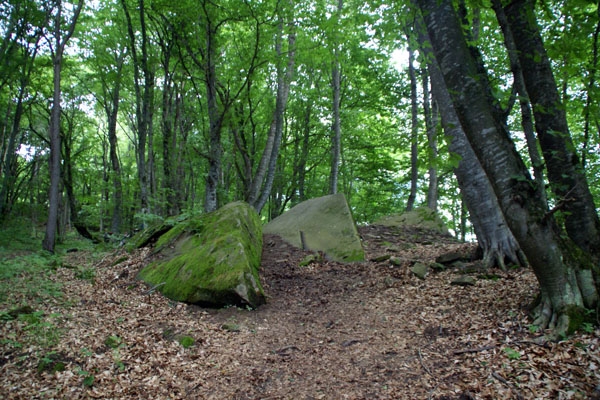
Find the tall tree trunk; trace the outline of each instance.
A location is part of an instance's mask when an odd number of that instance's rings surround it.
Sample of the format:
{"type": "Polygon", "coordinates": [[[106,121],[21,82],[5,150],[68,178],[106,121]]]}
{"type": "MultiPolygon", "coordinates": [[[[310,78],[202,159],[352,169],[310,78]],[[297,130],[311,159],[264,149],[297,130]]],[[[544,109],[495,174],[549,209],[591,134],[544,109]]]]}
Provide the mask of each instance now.
{"type": "MultiPolygon", "coordinates": [[[[287,63],[285,69],[278,60],[277,77],[277,88],[276,103],[267,141],[259,165],[257,172],[254,178],[250,196],[248,201],[259,213],[268,200],[270,195],[276,171],[277,160],[279,155],[279,150],[283,134],[285,111],[291,83],[295,67],[295,46],[296,36],[294,24],[294,19],[292,11],[293,7],[291,2],[290,12],[291,14],[287,23],[290,30],[288,34],[288,52],[287,63]]],[[[282,43],[284,24],[283,16],[280,16],[279,27],[279,31],[276,44],[276,51],[279,58],[283,57],[282,43]]]]}
{"type": "Polygon", "coordinates": [[[122,70],[124,59],[124,52],[116,56],[117,78],[113,84],[112,88],[106,87],[106,92],[111,93],[109,102],[105,103],[105,112],[107,116],[108,126],[109,157],[112,174],[113,191],[112,195],[111,230],[115,234],[120,232],[122,223],[123,192],[120,161],[118,155],[117,120],[119,107],[122,70]]]}
{"type": "Polygon", "coordinates": [[[416,72],[414,66],[414,51],[410,41],[411,38],[407,35],[409,44],[408,47],[409,60],[408,67],[410,81],[411,117],[411,165],[410,174],[411,178],[410,183],[410,191],[406,207],[406,211],[411,211],[413,208],[416,200],[418,179],[418,113],[417,90],[417,85],[416,72]]]}
{"type": "MultiPolygon", "coordinates": [[[[43,248],[53,254],[56,241],[60,195],[59,187],[61,174],[60,170],[61,152],[60,125],[60,106],[61,94],[60,90],[62,59],[59,46],[57,46],[53,59],[53,102],[51,114],[49,131],[50,141],[50,159],[49,163],[50,175],[50,187],[48,196],[49,200],[48,215],[46,226],[45,236],[43,240],[43,248]]],[[[60,12],[57,12],[58,17],[56,21],[55,38],[58,44],[60,41],[60,12]]]]}
{"type": "Polygon", "coordinates": [[[445,133],[450,139],[449,150],[462,158],[454,170],[466,208],[469,212],[471,221],[479,244],[483,252],[483,262],[486,267],[498,266],[504,270],[506,262],[516,265],[522,265],[526,263],[516,239],[508,227],[497,200],[496,195],[482,166],[472,149],[462,128],[438,65],[431,53],[431,49],[425,44],[429,42],[426,36],[420,35],[421,48],[429,61],[428,68],[431,79],[433,95],[439,107],[445,133]]]}
{"type": "Polygon", "coordinates": [[[534,271],[541,287],[542,300],[534,323],[543,327],[552,327],[557,334],[567,333],[577,327],[577,317],[583,314],[585,306],[596,306],[589,303],[589,285],[580,285],[578,273],[582,266],[591,267],[591,263],[573,251],[573,243],[563,238],[552,213],[548,213],[546,204],[537,197],[527,169],[506,132],[495,118],[492,106],[486,97],[475,61],[470,53],[451,0],[418,0],[424,18],[434,52],[461,124],[469,141],[491,182],[509,227],[514,234],[534,271]]]}
{"type": "Polygon", "coordinates": [[[154,188],[154,167],[153,144],[153,119],[154,97],[154,74],[150,67],[148,52],[149,43],[147,35],[147,29],[145,19],[145,5],[144,0],[139,0],[140,16],[141,48],[142,52],[141,67],[144,79],[144,87],[142,105],[142,112],[141,119],[144,137],[147,142],[147,155],[142,151],[146,146],[139,146],[139,156],[142,160],[147,157],[147,162],[144,162],[141,179],[141,194],[142,209],[150,212],[150,204],[149,200],[154,188]]]}
{"type": "Polygon", "coordinates": [[[533,169],[538,195],[542,199],[546,200],[544,173],[544,164],[538,149],[538,141],[535,135],[532,112],[529,98],[523,77],[517,50],[500,0],[493,0],[492,5],[504,35],[504,41],[509,58],[515,86],[518,95],[521,112],[521,124],[526,140],[527,146],[533,169]]]}
{"type": "Polygon", "coordinates": [[[300,160],[298,164],[298,202],[302,202],[306,200],[306,169],[309,151],[311,124],[311,118],[313,105],[312,100],[309,100],[306,106],[304,116],[303,129],[302,142],[300,154],[300,160]]]}
{"type": "Polygon", "coordinates": [[[74,128],[74,115],[64,114],[63,112],[63,116],[66,121],[66,128],[61,139],[63,159],[61,177],[67,197],[68,207],[65,207],[64,215],[65,219],[62,226],[66,226],[66,222],[70,221],[80,235],[87,239],[97,242],[97,238],[94,238],[80,218],[80,208],[77,201],[74,190],[73,167],[72,157],[74,128]]]}
{"type": "MultiPolygon", "coordinates": [[[[329,185],[329,194],[336,194],[338,190],[338,182],[341,157],[341,118],[340,114],[341,94],[341,70],[340,55],[339,26],[336,26],[334,41],[334,58],[332,68],[332,89],[333,99],[332,110],[333,118],[331,138],[331,163],[329,185]]],[[[341,18],[343,7],[343,0],[338,0],[337,9],[337,17],[338,23],[341,18]]]]}
{"type": "Polygon", "coordinates": [[[595,125],[598,126],[598,116],[591,116],[592,105],[594,96],[592,92],[595,90],[596,84],[596,77],[598,69],[598,53],[600,30],[600,4],[597,4],[597,17],[598,21],[593,34],[592,45],[592,56],[588,73],[588,81],[586,93],[586,104],[584,110],[584,140],[582,144],[581,154],[581,163],[583,168],[586,168],[587,156],[589,149],[590,131],[591,119],[595,120],[595,125]]]}
{"type": "Polygon", "coordinates": [[[163,171],[162,188],[164,193],[166,214],[170,217],[179,213],[179,208],[176,202],[177,197],[176,186],[175,156],[177,152],[177,142],[175,133],[177,105],[175,104],[177,100],[177,89],[173,81],[173,77],[174,73],[171,69],[171,58],[172,44],[167,37],[159,37],[159,44],[162,50],[162,59],[161,61],[164,73],[162,93],[161,116],[163,162],[163,171]]]}
{"type": "Polygon", "coordinates": [[[205,212],[210,212],[214,211],[219,207],[218,196],[219,179],[221,172],[222,151],[221,136],[223,120],[223,114],[219,111],[217,95],[217,86],[216,65],[217,51],[216,36],[218,27],[214,25],[205,1],[203,4],[206,19],[205,23],[206,51],[205,67],[204,71],[206,88],[207,104],[209,121],[209,140],[208,169],[205,186],[205,195],[204,208],[205,212]]]}
{"type": "Polygon", "coordinates": [[[49,132],[50,142],[50,181],[49,198],[48,217],[45,234],[42,245],[43,249],[52,253],[54,252],[58,225],[58,218],[60,198],[61,160],[60,118],[61,110],[61,79],[62,59],[65,47],[67,43],[74,31],[76,23],[83,5],[83,0],[79,0],[64,35],[62,35],[62,0],[57,0],[53,26],[53,41],[50,45],[52,50],[53,73],[53,101],[51,113],[49,132]]]}
{"type": "MultiPolygon", "coordinates": [[[[138,0],[140,24],[140,31],[142,40],[141,45],[142,54],[141,59],[138,54],[136,40],[137,35],[134,30],[130,13],[125,0],[121,0],[122,5],[126,19],[129,39],[129,44],[132,57],[134,72],[134,85],[136,102],[136,126],[138,138],[137,145],[137,152],[136,156],[140,191],[140,206],[143,213],[149,212],[149,191],[148,168],[146,160],[146,154],[148,142],[148,135],[151,134],[152,122],[152,110],[154,78],[150,70],[147,50],[148,44],[147,34],[145,20],[145,5],[144,0],[138,0]]],[[[151,148],[147,151],[152,152],[151,148]]]]}
{"type": "Polygon", "coordinates": [[[585,251],[594,257],[597,263],[600,259],[600,223],[592,195],[589,189],[586,177],[570,135],[564,106],[561,102],[549,59],[545,50],[535,16],[533,0],[514,0],[504,8],[518,52],[524,80],[534,110],[535,126],[547,167],[550,186],[557,197],[555,210],[564,211],[565,227],[570,238],[585,251]]]}
{"type": "Polygon", "coordinates": [[[3,176],[0,188],[0,221],[7,216],[12,205],[9,200],[9,196],[12,190],[14,184],[15,154],[18,133],[23,113],[23,98],[28,79],[22,79],[19,91],[17,98],[17,102],[14,113],[12,126],[10,130],[8,141],[3,159],[0,157],[2,164],[0,170],[3,176]]]}
{"type": "Polygon", "coordinates": [[[437,162],[438,154],[437,139],[438,117],[438,111],[437,107],[432,107],[431,103],[429,83],[429,76],[426,68],[423,68],[422,73],[423,103],[423,107],[425,118],[426,131],[429,150],[429,166],[428,170],[429,180],[427,195],[427,207],[434,211],[437,211],[438,193],[438,179],[437,162]]]}

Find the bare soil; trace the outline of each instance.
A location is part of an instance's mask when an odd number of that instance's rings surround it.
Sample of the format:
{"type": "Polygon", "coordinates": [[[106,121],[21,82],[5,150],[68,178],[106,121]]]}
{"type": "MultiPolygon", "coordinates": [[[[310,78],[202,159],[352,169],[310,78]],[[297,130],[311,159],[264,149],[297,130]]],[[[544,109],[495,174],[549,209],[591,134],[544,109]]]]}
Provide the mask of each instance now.
{"type": "MultiPolygon", "coordinates": [[[[138,270],[147,262],[148,249],[131,254],[116,252],[95,265],[95,280],[78,279],[74,268],[60,268],[54,278],[63,282],[66,301],[43,305],[45,315],[60,319],[62,340],[50,350],[33,345],[21,349],[10,345],[28,335],[26,323],[19,321],[2,322],[0,330],[0,398],[196,399],[600,399],[600,330],[590,328],[560,342],[548,342],[531,325],[526,313],[539,288],[530,269],[472,271],[477,280],[474,286],[457,286],[449,283],[465,271],[455,267],[441,272],[433,271],[422,281],[408,270],[415,261],[429,264],[439,255],[453,251],[472,253],[475,247],[426,231],[368,226],[360,229],[369,262],[348,265],[325,261],[301,267],[300,262],[307,254],[270,235],[265,237],[261,275],[269,302],[256,310],[234,307],[216,310],[172,302],[135,279],[138,270]],[[192,347],[183,347],[184,337],[194,338],[192,347]],[[393,265],[387,257],[392,255],[400,265],[393,265]]],[[[82,252],[72,254],[67,262],[74,265],[88,262],[82,252]]]]}

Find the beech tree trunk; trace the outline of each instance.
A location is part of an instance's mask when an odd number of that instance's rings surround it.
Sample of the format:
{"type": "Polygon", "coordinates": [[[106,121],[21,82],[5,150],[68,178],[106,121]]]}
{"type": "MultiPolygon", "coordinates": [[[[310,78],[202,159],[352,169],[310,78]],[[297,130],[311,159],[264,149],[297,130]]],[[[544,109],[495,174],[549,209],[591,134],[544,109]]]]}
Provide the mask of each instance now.
{"type": "Polygon", "coordinates": [[[586,177],[570,135],[564,106],[561,102],[557,86],[535,17],[534,0],[514,0],[505,7],[505,11],[518,53],[524,81],[533,106],[536,130],[546,164],[551,188],[557,198],[555,210],[563,211],[566,230],[570,238],[586,252],[593,256],[597,263],[600,258],[600,223],[592,195],[589,189],[586,177]]]}
{"type": "MultiPolygon", "coordinates": [[[[140,189],[140,206],[143,213],[149,212],[149,190],[148,169],[153,163],[146,163],[146,151],[148,147],[148,139],[152,129],[153,88],[154,84],[154,78],[150,69],[147,51],[148,43],[145,20],[145,5],[144,0],[138,0],[140,21],[141,45],[142,56],[140,58],[137,51],[136,38],[136,34],[134,31],[130,13],[125,0],[121,0],[122,5],[127,23],[130,50],[132,57],[134,72],[134,84],[136,103],[136,126],[138,138],[137,143],[137,152],[136,156],[140,189]]],[[[150,154],[152,150],[150,147],[150,154]]]]}
{"type": "Polygon", "coordinates": [[[0,175],[3,176],[0,188],[0,221],[9,214],[12,203],[10,197],[14,183],[15,158],[16,151],[17,137],[23,111],[23,98],[28,79],[21,79],[21,84],[13,117],[13,122],[10,131],[7,145],[3,155],[5,157],[0,157],[0,162],[3,162],[0,166],[0,175]]]}
{"type": "Polygon", "coordinates": [[[408,70],[409,72],[410,83],[411,115],[411,156],[410,191],[407,202],[406,211],[411,211],[413,208],[416,200],[418,179],[418,115],[417,92],[417,87],[416,74],[414,66],[414,51],[410,43],[410,38],[407,36],[409,40],[408,52],[409,56],[408,70]]]}
{"type": "Polygon", "coordinates": [[[509,28],[507,19],[501,4],[501,0],[493,0],[492,5],[504,35],[504,41],[509,58],[514,81],[515,90],[518,95],[518,99],[521,111],[521,124],[526,140],[529,156],[531,161],[538,194],[541,198],[546,199],[544,174],[544,164],[538,149],[538,141],[535,134],[532,111],[529,97],[523,77],[521,67],[518,56],[518,51],[515,45],[512,33],[509,28]]]}
{"type": "Polygon", "coordinates": [[[120,163],[118,153],[117,123],[119,107],[122,76],[122,72],[125,58],[125,50],[115,50],[112,55],[115,67],[115,71],[114,80],[104,76],[100,76],[102,88],[103,96],[102,104],[107,120],[108,162],[110,166],[104,170],[111,173],[105,172],[105,181],[108,183],[111,179],[113,188],[112,192],[107,188],[104,196],[108,203],[110,194],[112,197],[112,204],[110,232],[115,233],[120,233],[123,221],[123,189],[120,163]]]}
{"type": "Polygon", "coordinates": [[[433,108],[431,102],[431,92],[429,86],[429,76],[426,68],[423,68],[422,77],[423,99],[423,106],[429,152],[429,166],[428,171],[429,179],[427,195],[427,207],[437,212],[438,204],[438,180],[437,161],[438,155],[437,134],[439,110],[435,105],[435,101],[433,108]]]}
{"type": "Polygon", "coordinates": [[[439,108],[444,132],[450,139],[449,150],[460,156],[461,160],[454,170],[465,206],[469,212],[474,231],[483,253],[483,262],[486,267],[492,267],[497,266],[504,270],[507,263],[523,266],[527,263],[517,241],[507,225],[497,200],[496,195],[482,166],[472,149],[462,128],[438,65],[428,44],[429,39],[421,20],[417,20],[418,37],[421,50],[428,61],[427,66],[431,80],[433,96],[439,108]]]}
{"type": "MultiPolygon", "coordinates": [[[[339,53],[341,44],[339,40],[339,34],[337,30],[334,41],[334,58],[332,70],[332,81],[333,103],[332,109],[333,117],[331,147],[331,164],[329,184],[329,194],[336,194],[338,190],[338,186],[339,170],[341,158],[341,118],[340,114],[341,94],[341,66],[339,53]]],[[[341,17],[343,8],[343,0],[338,0],[337,9],[337,15],[338,21],[341,17]]]]}
{"type": "Polygon", "coordinates": [[[460,22],[450,0],[418,0],[424,18],[434,52],[464,132],[491,182],[506,220],[533,269],[540,284],[542,299],[534,323],[544,328],[549,326],[557,334],[566,334],[577,328],[586,307],[596,306],[589,303],[589,285],[580,285],[578,273],[584,267],[591,268],[591,263],[584,257],[580,257],[573,247],[575,243],[563,238],[552,213],[548,212],[546,204],[536,196],[532,179],[508,135],[494,117],[493,107],[485,96],[486,90],[482,85],[475,61],[469,51],[460,22]]]}
{"type": "Polygon", "coordinates": [[[208,5],[204,1],[203,6],[206,19],[205,36],[206,44],[205,67],[204,71],[206,88],[209,128],[208,172],[206,177],[204,210],[207,212],[215,211],[219,206],[218,197],[218,188],[221,171],[222,151],[221,138],[223,119],[223,114],[219,111],[217,95],[216,59],[217,55],[216,35],[218,27],[214,26],[211,15],[208,9],[208,5]]]}
{"type": "MultiPolygon", "coordinates": [[[[290,30],[288,34],[288,50],[287,63],[285,67],[279,62],[277,70],[277,91],[275,109],[273,115],[267,140],[255,177],[254,177],[248,202],[251,205],[260,213],[267,202],[271,193],[276,172],[277,160],[279,156],[279,150],[283,134],[285,111],[291,83],[295,67],[295,45],[296,37],[292,10],[294,5],[290,3],[293,7],[290,7],[290,15],[287,24],[290,30]]],[[[284,27],[284,23],[283,16],[280,16],[279,27],[279,31],[276,44],[276,49],[277,55],[281,57],[283,54],[282,43],[284,27]]]]}
{"type": "Polygon", "coordinates": [[[83,0],[79,0],[74,10],[73,15],[68,24],[64,36],[62,30],[62,2],[58,0],[55,6],[56,7],[53,24],[53,43],[49,44],[52,50],[53,74],[53,100],[51,113],[49,130],[50,146],[50,161],[49,165],[50,175],[50,180],[48,217],[45,234],[42,244],[44,250],[54,253],[58,223],[60,200],[61,158],[60,120],[61,108],[61,81],[62,59],[65,47],[67,43],[74,31],[76,23],[83,5],[83,0]]]}

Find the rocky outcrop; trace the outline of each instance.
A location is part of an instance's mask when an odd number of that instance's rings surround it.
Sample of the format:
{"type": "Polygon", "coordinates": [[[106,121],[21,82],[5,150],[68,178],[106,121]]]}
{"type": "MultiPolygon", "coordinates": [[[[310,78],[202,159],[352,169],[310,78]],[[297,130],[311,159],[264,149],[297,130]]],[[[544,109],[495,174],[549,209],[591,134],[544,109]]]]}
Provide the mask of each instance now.
{"type": "Polygon", "coordinates": [[[255,211],[247,204],[242,202],[231,203],[212,213],[202,214],[179,222],[163,233],[156,240],[154,253],[158,259],[141,270],[138,277],[173,300],[196,304],[216,306],[243,304],[255,307],[265,302],[265,295],[258,276],[262,249],[262,232],[259,218],[255,211]]]}
{"type": "Polygon", "coordinates": [[[394,214],[383,217],[372,224],[376,225],[406,227],[411,227],[434,231],[440,233],[449,235],[448,229],[438,215],[432,210],[426,207],[422,207],[400,214],[394,214]]]}
{"type": "Polygon", "coordinates": [[[360,238],[348,204],[343,194],[339,193],[305,201],[297,205],[285,213],[271,221],[263,227],[263,232],[278,235],[287,242],[296,247],[317,252],[323,252],[327,259],[342,262],[364,261],[364,252],[360,238]]]}

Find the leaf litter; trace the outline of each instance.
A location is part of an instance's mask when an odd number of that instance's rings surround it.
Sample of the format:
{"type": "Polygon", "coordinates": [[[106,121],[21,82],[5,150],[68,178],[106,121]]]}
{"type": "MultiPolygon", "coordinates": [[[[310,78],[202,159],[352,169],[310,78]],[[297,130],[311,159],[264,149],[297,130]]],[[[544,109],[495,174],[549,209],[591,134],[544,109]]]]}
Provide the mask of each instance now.
{"type": "Polygon", "coordinates": [[[416,261],[430,265],[439,255],[451,252],[473,252],[474,246],[426,231],[365,226],[360,228],[368,262],[347,265],[320,259],[306,266],[299,266],[309,253],[293,248],[274,236],[265,236],[261,276],[269,302],[256,310],[239,307],[212,309],[173,302],[134,278],[151,255],[147,248],[129,254],[118,251],[91,266],[86,252],[69,253],[67,263],[93,269],[92,279],[82,279],[76,268],[59,268],[51,278],[63,284],[63,299],[59,302],[47,302],[38,307],[47,315],[57,316],[60,340],[49,348],[35,342],[25,345],[27,324],[16,321],[0,321],[0,398],[13,399],[130,399],[141,398],[170,399],[540,399],[600,399],[600,330],[591,328],[559,342],[548,342],[531,325],[526,313],[539,288],[530,269],[485,272],[496,279],[478,279],[474,286],[456,286],[449,284],[460,272],[455,268],[432,272],[422,281],[408,269],[416,261]]]}

